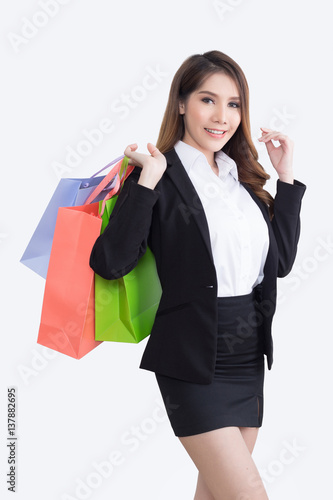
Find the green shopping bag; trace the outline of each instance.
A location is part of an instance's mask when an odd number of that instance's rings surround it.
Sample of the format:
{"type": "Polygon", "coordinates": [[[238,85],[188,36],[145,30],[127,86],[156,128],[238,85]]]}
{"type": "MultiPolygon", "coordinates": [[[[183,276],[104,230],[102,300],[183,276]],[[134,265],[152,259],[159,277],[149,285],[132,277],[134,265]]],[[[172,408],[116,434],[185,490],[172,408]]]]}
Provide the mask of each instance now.
{"type": "MultiPolygon", "coordinates": [[[[148,246],[145,254],[140,258],[136,267],[122,278],[115,280],[106,280],[95,273],[95,340],[111,341],[133,343],[138,343],[149,335],[152,328],[162,292],[160,283],[156,268],[155,258],[148,246]]],[[[102,218],[102,225],[101,232],[103,232],[108,223],[109,218],[117,199],[116,196],[106,201],[105,209],[102,218]]]]}

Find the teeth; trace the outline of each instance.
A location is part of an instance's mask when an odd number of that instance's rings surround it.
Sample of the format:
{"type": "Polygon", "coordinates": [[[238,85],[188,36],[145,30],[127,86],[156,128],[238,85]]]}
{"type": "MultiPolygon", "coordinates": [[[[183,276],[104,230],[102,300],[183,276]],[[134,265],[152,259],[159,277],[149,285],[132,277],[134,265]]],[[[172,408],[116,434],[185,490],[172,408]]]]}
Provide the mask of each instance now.
{"type": "Polygon", "coordinates": [[[218,135],[222,135],[226,132],[224,131],[219,131],[211,129],[206,128],[207,131],[211,133],[213,133],[218,135]]]}

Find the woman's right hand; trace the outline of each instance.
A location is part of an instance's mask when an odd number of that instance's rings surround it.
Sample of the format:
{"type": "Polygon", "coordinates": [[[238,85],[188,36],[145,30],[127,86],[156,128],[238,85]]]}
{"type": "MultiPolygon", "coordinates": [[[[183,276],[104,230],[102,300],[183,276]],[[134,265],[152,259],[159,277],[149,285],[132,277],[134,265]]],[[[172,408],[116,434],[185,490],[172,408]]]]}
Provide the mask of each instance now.
{"type": "Polygon", "coordinates": [[[147,148],[150,154],[150,155],[136,152],[138,145],[134,144],[128,145],[124,152],[124,153],[129,159],[129,164],[136,166],[141,167],[142,171],[139,178],[138,183],[153,190],[162,177],[166,169],[167,163],[165,156],[151,143],[148,143],[147,148]]]}

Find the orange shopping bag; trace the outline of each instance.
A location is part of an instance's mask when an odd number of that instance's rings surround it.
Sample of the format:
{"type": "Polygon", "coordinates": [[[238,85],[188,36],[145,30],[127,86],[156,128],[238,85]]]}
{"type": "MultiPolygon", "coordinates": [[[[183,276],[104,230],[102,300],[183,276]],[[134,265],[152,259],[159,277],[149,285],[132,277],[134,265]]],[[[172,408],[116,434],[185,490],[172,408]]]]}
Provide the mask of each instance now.
{"type": "MultiPolygon", "coordinates": [[[[99,202],[80,206],[59,208],[57,218],[46,279],[40,325],[37,342],[52,349],[75,358],[79,359],[96,347],[102,342],[95,340],[94,287],[94,272],[89,265],[89,259],[92,248],[101,231],[102,220],[99,211],[99,202]]],[[[120,190],[119,171],[123,169],[123,163],[127,168],[128,160],[125,156],[124,161],[117,164],[89,197],[86,203],[95,198],[98,192],[104,188],[106,183],[116,175],[118,176],[116,185],[107,195],[104,200],[108,199],[120,190]]],[[[129,167],[127,172],[122,178],[122,183],[135,167],[129,167]]]]}
{"type": "Polygon", "coordinates": [[[37,342],[43,345],[73,357],[79,359],[101,343],[95,341],[94,316],[94,272],[89,266],[89,258],[93,244],[99,235],[101,228],[101,220],[98,213],[98,203],[76,207],[59,208],[46,280],[40,327],[37,342]]]}

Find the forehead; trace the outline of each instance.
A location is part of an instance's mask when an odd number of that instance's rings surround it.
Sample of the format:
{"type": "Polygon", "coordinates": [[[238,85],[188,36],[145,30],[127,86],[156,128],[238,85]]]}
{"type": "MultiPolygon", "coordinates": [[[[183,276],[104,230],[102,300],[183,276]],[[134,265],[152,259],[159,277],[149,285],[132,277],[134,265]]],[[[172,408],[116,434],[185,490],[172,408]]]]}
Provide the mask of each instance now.
{"type": "Polygon", "coordinates": [[[217,95],[225,96],[226,95],[239,96],[238,88],[236,82],[228,75],[220,72],[209,75],[194,92],[197,93],[204,91],[208,91],[213,93],[217,95]]]}

